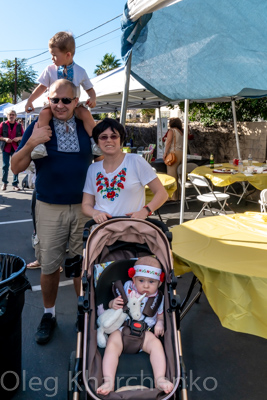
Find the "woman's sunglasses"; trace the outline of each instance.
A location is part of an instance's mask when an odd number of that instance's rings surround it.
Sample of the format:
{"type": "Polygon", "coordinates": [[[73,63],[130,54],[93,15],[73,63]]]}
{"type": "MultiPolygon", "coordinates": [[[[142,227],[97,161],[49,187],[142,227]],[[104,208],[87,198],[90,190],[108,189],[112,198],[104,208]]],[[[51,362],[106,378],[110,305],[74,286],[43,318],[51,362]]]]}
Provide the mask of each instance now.
{"type": "Polygon", "coordinates": [[[98,137],[98,140],[104,141],[108,140],[108,138],[112,140],[116,140],[116,139],[120,138],[120,135],[114,133],[114,134],[109,135],[111,136],[107,135],[102,135],[98,137]]]}
{"type": "Polygon", "coordinates": [[[62,103],[66,105],[71,103],[76,97],[72,98],[69,98],[65,97],[66,98],[49,98],[49,100],[50,100],[52,104],[58,104],[60,100],[61,102],[62,100],[62,103]]]}

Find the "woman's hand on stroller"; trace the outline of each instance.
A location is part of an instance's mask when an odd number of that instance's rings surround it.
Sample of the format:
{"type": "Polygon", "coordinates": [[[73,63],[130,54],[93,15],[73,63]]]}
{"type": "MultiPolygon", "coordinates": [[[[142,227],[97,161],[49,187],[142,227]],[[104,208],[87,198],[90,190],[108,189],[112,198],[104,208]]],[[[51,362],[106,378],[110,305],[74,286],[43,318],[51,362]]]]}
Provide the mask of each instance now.
{"type": "Polygon", "coordinates": [[[109,308],[111,308],[115,310],[120,309],[123,307],[124,303],[124,302],[121,295],[117,297],[109,302],[109,308]]]}
{"type": "Polygon", "coordinates": [[[104,222],[113,217],[111,216],[113,215],[108,214],[110,213],[104,212],[103,212],[96,210],[92,216],[92,217],[97,224],[103,223],[104,222]]]}
{"type": "Polygon", "coordinates": [[[125,215],[132,217],[130,218],[145,219],[148,217],[148,210],[145,208],[143,208],[139,211],[137,211],[132,213],[128,213],[125,215]]]}

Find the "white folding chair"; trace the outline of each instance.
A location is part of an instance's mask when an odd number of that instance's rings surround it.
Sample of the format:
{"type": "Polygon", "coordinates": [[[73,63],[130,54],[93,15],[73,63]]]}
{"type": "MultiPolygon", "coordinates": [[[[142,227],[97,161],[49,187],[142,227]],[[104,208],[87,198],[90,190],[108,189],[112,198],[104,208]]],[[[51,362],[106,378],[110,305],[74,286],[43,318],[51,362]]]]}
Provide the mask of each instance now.
{"type": "MultiPolygon", "coordinates": [[[[197,200],[197,195],[195,194],[191,194],[187,196],[186,193],[187,189],[192,189],[193,187],[193,185],[190,180],[187,179],[185,183],[185,203],[188,210],[189,208],[188,202],[195,201],[197,200]]],[[[193,171],[194,169],[198,167],[198,165],[194,163],[187,163],[186,166],[186,173],[187,175],[193,171]]],[[[182,189],[182,164],[180,164],[177,169],[178,181],[179,184],[182,189]]]]}
{"type": "Polygon", "coordinates": [[[203,203],[203,206],[201,210],[195,218],[196,220],[203,211],[204,216],[206,211],[210,211],[212,215],[214,214],[218,214],[222,213],[226,214],[225,206],[227,205],[230,210],[233,211],[227,203],[227,199],[229,199],[231,195],[218,191],[213,191],[213,190],[208,181],[205,177],[199,175],[193,174],[189,174],[188,176],[191,182],[199,194],[197,195],[197,199],[203,203]],[[212,203],[218,203],[220,209],[215,211],[211,209],[210,204],[212,203]],[[201,192],[200,188],[204,188],[210,192],[204,193],[201,192]]]}
{"type": "Polygon", "coordinates": [[[267,211],[266,212],[267,204],[267,189],[263,189],[260,193],[260,199],[259,201],[261,209],[261,213],[266,213],[267,211]]]}

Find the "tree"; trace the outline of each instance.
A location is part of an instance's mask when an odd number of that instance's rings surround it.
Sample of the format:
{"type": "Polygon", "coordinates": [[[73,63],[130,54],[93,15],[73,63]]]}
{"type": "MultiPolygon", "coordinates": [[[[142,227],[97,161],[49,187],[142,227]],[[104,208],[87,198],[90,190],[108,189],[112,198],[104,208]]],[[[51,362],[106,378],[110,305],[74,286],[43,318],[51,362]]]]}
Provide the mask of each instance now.
{"type": "Polygon", "coordinates": [[[11,96],[14,104],[16,103],[18,95],[20,97],[23,91],[30,92],[32,91],[36,83],[37,73],[33,70],[31,66],[28,66],[25,59],[18,59],[13,60],[5,60],[1,62],[0,67],[0,97],[4,97],[11,96]]]}
{"type": "Polygon", "coordinates": [[[96,65],[97,68],[93,71],[96,75],[100,75],[104,73],[119,67],[121,64],[119,60],[112,54],[106,53],[101,61],[101,63],[100,65],[96,65]]]}
{"type": "MultiPolygon", "coordinates": [[[[231,104],[231,102],[225,102],[223,103],[194,103],[190,104],[189,111],[189,119],[192,121],[198,121],[202,123],[207,126],[211,126],[221,121],[232,121],[233,119],[231,104]]],[[[247,121],[256,121],[260,119],[267,119],[267,98],[260,98],[258,99],[245,99],[239,100],[235,102],[236,106],[236,112],[237,120],[242,122],[247,121]]],[[[184,103],[180,103],[179,106],[183,112],[184,110],[184,103]]]]}

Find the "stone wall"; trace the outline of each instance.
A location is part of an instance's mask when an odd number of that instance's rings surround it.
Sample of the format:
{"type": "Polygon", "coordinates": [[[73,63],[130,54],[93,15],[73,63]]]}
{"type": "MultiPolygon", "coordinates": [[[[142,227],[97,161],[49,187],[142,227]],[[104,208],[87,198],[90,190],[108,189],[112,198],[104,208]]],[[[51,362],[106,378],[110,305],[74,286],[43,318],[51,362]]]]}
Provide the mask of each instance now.
{"type": "MultiPolygon", "coordinates": [[[[214,154],[215,163],[227,162],[238,157],[235,137],[233,123],[222,123],[209,127],[205,127],[199,123],[190,123],[191,132],[194,136],[193,140],[189,140],[188,151],[191,154],[196,154],[200,155],[204,158],[209,158],[210,154],[214,154]]],[[[266,148],[267,126],[267,122],[244,122],[238,124],[238,129],[241,157],[246,160],[251,152],[253,160],[266,161],[266,148]]],[[[157,126],[148,124],[137,123],[133,124],[126,124],[126,130],[127,134],[126,143],[132,138],[135,147],[146,147],[151,143],[156,143],[157,126]]],[[[154,156],[157,155],[155,150],[154,156]]]]}
{"type": "MultiPolygon", "coordinates": [[[[196,123],[190,123],[191,132],[194,136],[193,140],[189,142],[189,153],[202,155],[204,158],[208,158],[212,152],[214,155],[215,162],[226,162],[238,157],[233,124],[220,123],[220,124],[210,127],[204,127],[200,124],[196,123]]],[[[267,124],[266,122],[245,122],[241,123],[238,123],[238,130],[240,149],[242,159],[247,159],[249,154],[251,153],[254,160],[262,161],[266,160],[266,146],[267,124]]]]}

